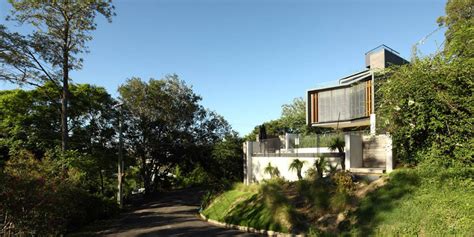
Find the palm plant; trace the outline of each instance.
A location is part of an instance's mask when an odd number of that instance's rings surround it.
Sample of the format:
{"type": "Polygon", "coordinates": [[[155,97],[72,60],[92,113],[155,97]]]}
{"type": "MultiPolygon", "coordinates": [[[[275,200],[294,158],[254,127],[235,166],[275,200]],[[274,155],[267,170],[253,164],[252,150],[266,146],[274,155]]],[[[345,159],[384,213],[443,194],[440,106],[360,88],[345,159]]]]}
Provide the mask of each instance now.
{"type": "Polygon", "coordinates": [[[327,160],[323,157],[318,158],[320,159],[315,160],[314,165],[316,169],[318,179],[323,177],[323,172],[325,171],[326,167],[328,164],[327,160]]]}
{"type": "Polygon", "coordinates": [[[265,166],[264,172],[265,174],[269,174],[271,178],[272,179],[280,176],[280,173],[277,167],[273,167],[271,164],[271,163],[270,161],[266,167],[265,166]]]}
{"type": "Polygon", "coordinates": [[[294,159],[290,165],[289,167],[289,171],[296,171],[297,175],[299,180],[302,180],[302,176],[301,172],[302,168],[306,162],[307,161],[301,161],[298,159],[294,159]]]}
{"type": "Polygon", "coordinates": [[[343,154],[344,152],[345,142],[342,136],[337,136],[330,140],[328,147],[331,151],[335,151],[337,150],[339,152],[341,161],[341,166],[344,171],[345,169],[345,157],[343,154]]]}

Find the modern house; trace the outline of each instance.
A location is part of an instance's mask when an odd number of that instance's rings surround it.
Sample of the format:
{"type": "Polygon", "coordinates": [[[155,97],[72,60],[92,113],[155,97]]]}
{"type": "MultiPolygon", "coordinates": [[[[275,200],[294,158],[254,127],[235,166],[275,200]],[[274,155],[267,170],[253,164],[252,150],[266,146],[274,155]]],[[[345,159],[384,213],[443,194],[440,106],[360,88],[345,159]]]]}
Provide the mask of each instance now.
{"type": "Polygon", "coordinates": [[[345,129],[370,128],[372,134],[375,134],[375,105],[374,86],[376,82],[376,78],[374,74],[377,70],[383,69],[391,65],[401,65],[409,62],[398,55],[399,53],[385,45],[381,45],[369,51],[365,55],[365,59],[366,69],[339,79],[339,84],[334,86],[311,89],[307,91],[307,123],[309,126],[345,129]]]}
{"type": "MultiPolygon", "coordinates": [[[[280,142],[279,137],[275,143],[270,139],[255,141],[247,141],[243,144],[244,156],[244,183],[248,184],[269,178],[264,169],[270,164],[281,172],[281,177],[290,180],[297,180],[296,175],[288,169],[294,158],[305,162],[303,173],[313,166],[314,162],[324,157],[330,166],[342,168],[341,162],[344,162],[344,168],[357,175],[362,175],[379,178],[382,173],[391,172],[394,166],[392,155],[392,138],[387,134],[377,134],[375,129],[376,103],[375,89],[377,84],[377,77],[375,72],[393,65],[401,65],[409,62],[404,59],[394,50],[384,45],[371,50],[365,54],[366,69],[340,79],[338,85],[311,89],[306,92],[307,99],[306,114],[308,126],[331,128],[351,131],[344,134],[345,143],[344,154],[335,153],[327,147],[321,146],[317,143],[312,147],[295,148],[290,145],[293,138],[298,137],[298,142],[294,139],[294,144],[299,144],[299,134],[286,134],[284,142],[280,142]],[[351,132],[355,130],[366,130],[370,127],[370,136],[364,132],[351,132]]],[[[314,136],[318,141],[321,134],[315,134],[314,136]]]]}

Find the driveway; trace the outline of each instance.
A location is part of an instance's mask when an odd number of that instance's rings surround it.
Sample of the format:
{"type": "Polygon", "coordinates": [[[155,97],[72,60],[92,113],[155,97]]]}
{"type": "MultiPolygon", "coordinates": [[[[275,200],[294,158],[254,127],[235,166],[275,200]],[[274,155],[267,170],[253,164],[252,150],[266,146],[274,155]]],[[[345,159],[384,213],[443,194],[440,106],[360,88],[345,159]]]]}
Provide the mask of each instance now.
{"type": "Polygon", "coordinates": [[[183,189],[162,194],[161,196],[154,201],[147,202],[139,206],[132,211],[124,214],[121,218],[111,222],[105,226],[101,227],[101,231],[96,232],[97,235],[104,236],[199,236],[257,236],[257,235],[220,227],[212,225],[200,219],[197,214],[200,204],[200,199],[202,192],[196,189],[183,189]]]}

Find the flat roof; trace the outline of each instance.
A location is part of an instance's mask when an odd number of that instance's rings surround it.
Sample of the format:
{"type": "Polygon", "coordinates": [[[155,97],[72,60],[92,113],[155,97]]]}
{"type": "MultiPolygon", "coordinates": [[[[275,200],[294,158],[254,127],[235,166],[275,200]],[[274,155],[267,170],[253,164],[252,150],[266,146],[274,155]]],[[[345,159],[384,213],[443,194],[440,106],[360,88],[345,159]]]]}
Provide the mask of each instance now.
{"type": "Polygon", "coordinates": [[[339,79],[339,85],[327,86],[323,87],[313,88],[306,91],[310,92],[327,90],[340,88],[349,87],[354,83],[366,78],[372,75],[372,71],[369,69],[365,69],[365,70],[357,72],[348,76],[339,79]]]}

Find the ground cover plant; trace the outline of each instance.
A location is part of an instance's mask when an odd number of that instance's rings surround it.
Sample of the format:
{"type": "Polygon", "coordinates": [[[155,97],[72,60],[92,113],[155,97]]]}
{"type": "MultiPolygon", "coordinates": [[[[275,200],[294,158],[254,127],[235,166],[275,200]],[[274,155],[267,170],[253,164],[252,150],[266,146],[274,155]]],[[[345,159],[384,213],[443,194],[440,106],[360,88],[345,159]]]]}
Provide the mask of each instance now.
{"type": "Polygon", "coordinates": [[[232,189],[216,197],[202,212],[208,218],[228,223],[262,229],[294,233],[327,231],[332,233],[338,228],[330,220],[352,205],[355,186],[348,172],[337,172],[323,178],[316,176],[293,182],[289,182],[277,177],[265,181],[259,184],[254,184],[247,186],[239,184],[232,189]]]}

